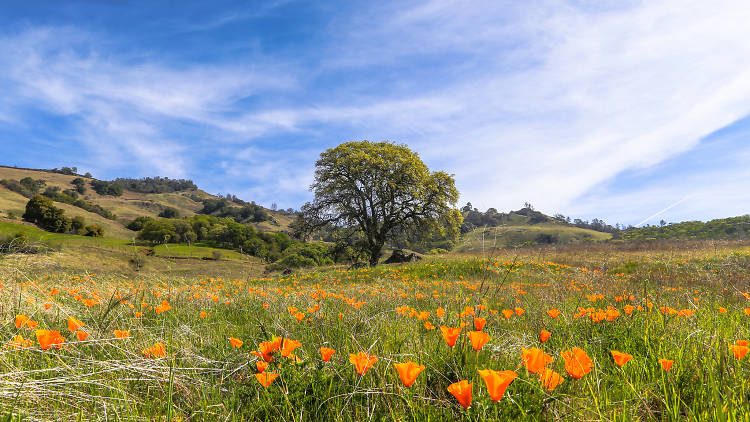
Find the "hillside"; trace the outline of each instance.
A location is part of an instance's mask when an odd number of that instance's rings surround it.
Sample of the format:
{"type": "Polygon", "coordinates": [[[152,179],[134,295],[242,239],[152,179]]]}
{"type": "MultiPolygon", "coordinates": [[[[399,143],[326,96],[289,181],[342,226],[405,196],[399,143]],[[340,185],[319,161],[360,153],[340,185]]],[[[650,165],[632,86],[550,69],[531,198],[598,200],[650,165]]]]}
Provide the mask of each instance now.
{"type": "Polygon", "coordinates": [[[621,232],[620,237],[624,240],[689,239],[736,239],[741,240],[750,238],[750,214],[745,216],[717,219],[706,222],[698,221],[689,221],[677,223],[673,223],[657,226],[651,226],[634,228],[630,228],[621,232]]]}
{"type": "Polygon", "coordinates": [[[613,235],[592,230],[552,223],[526,224],[520,224],[475,229],[463,235],[461,241],[453,251],[461,253],[478,252],[513,247],[552,244],[573,244],[609,240],[613,235]]]}
{"type": "MultiPolygon", "coordinates": [[[[141,193],[125,189],[121,196],[100,195],[91,188],[90,183],[93,179],[87,179],[86,192],[80,196],[82,200],[102,207],[116,216],[114,220],[105,218],[100,215],[66,203],[55,202],[56,206],[63,209],[68,217],[82,216],[88,223],[96,223],[104,228],[105,236],[118,239],[132,240],[136,233],[124,227],[138,216],[157,217],[167,206],[176,209],[180,216],[193,216],[203,208],[202,199],[222,199],[199,189],[191,189],[179,192],[167,193],[141,193]]],[[[79,176],[62,174],[41,170],[21,169],[9,167],[0,167],[0,180],[7,179],[17,181],[27,177],[45,182],[45,187],[57,187],[63,190],[76,188],[71,182],[79,176]]],[[[0,216],[6,217],[14,215],[18,217],[18,222],[29,199],[0,185],[0,216]]],[[[252,224],[262,231],[288,231],[293,217],[281,212],[264,209],[273,219],[252,224]]],[[[240,205],[231,204],[239,209],[240,205]]]]}

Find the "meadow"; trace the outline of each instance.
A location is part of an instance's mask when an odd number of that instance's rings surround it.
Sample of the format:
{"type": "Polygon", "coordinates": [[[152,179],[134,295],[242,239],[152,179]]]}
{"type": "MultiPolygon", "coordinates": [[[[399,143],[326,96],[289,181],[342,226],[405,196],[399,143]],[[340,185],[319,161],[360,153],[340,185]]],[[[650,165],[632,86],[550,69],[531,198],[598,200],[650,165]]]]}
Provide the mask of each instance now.
{"type": "Polygon", "coordinates": [[[750,420],[750,358],[746,357],[750,311],[750,249],[744,242],[703,242],[586,245],[561,248],[505,250],[489,254],[443,255],[412,264],[352,270],[335,267],[283,276],[239,275],[218,264],[181,273],[70,270],[31,265],[20,256],[2,259],[0,293],[0,415],[3,420],[154,420],[177,421],[230,420],[320,421],[403,420],[750,420]]]}

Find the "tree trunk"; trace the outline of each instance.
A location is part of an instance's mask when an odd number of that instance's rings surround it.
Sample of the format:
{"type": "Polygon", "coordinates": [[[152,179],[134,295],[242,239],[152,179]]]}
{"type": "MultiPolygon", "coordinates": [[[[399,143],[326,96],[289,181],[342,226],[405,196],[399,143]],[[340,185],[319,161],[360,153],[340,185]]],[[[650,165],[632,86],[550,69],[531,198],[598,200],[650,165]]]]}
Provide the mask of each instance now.
{"type": "Polygon", "coordinates": [[[370,266],[373,267],[377,265],[378,264],[381,253],[383,246],[383,244],[375,244],[370,246],[370,266]]]}

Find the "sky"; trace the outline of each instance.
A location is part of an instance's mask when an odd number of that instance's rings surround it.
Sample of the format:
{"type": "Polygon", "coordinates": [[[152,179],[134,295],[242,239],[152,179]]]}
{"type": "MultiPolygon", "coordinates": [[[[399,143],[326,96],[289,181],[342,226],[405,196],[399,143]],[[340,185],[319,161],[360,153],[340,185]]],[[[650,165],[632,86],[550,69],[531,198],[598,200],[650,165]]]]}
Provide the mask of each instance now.
{"type": "Polygon", "coordinates": [[[36,168],[75,167],[98,178],[162,176],[191,179],[209,193],[227,193],[268,206],[297,209],[310,198],[314,164],[321,152],[349,140],[389,141],[409,145],[431,169],[453,173],[462,199],[480,209],[517,210],[527,201],[543,212],[631,225],[746,215],[750,208],[750,45],[747,41],[750,1],[509,0],[231,1],[208,2],[172,1],[53,1],[5,3],[0,18],[0,164],[36,168]]]}

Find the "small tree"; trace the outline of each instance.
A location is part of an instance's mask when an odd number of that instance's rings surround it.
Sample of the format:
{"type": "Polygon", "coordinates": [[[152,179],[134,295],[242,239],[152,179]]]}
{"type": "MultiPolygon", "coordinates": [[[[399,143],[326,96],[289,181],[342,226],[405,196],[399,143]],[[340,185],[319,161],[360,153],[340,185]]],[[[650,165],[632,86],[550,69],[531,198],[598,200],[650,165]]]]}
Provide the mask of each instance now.
{"type": "Polygon", "coordinates": [[[64,233],[69,231],[72,223],[70,219],[64,216],[64,210],[55,207],[52,200],[44,196],[36,195],[27,203],[25,212],[22,217],[23,219],[39,226],[48,231],[60,233],[64,233]]]}
{"type": "Polygon", "coordinates": [[[175,239],[177,235],[174,225],[169,220],[163,219],[151,220],[145,223],[142,228],[137,237],[138,239],[148,241],[152,243],[167,243],[171,240],[175,239]]]}
{"type": "Polygon", "coordinates": [[[363,141],[345,143],[323,152],[316,164],[315,179],[310,189],[315,193],[314,201],[303,206],[302,213],[296,225],[296,231],[307,232],[330,224],[363,234],[363,248],[367,253],[371,267],[377,264],[387,241],[397,235],[431,232],[435,230],[458,234],[462,219],[460,211],[454,207],[459,197],[452,175],[442,172],[431,172],[418,156],[406,146],[385,142],[375,143],[363,141]]]}

